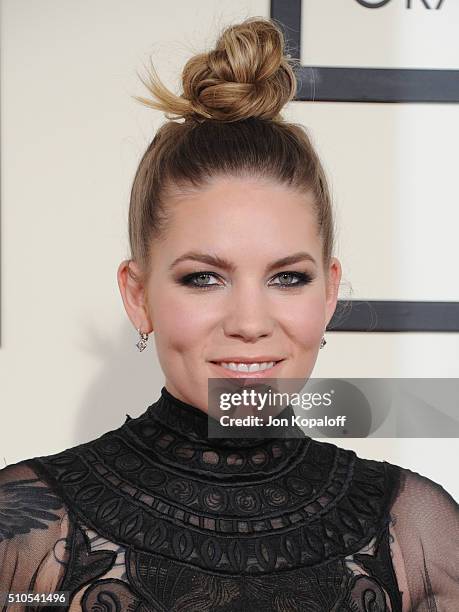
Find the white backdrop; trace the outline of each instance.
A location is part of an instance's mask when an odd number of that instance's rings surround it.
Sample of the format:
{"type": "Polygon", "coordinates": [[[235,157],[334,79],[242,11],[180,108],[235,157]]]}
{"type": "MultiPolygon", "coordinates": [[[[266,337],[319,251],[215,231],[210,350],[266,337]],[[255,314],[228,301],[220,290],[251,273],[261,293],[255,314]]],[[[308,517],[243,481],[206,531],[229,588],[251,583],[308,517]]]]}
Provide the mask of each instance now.
{"type": "MultiPolygon", "coordinates": [[[[1,1],[1,345],[0,349],[1,467],[33,456],[53,453],[95,437],[124,423],[126,413],[136,416],[157,399],[164,379],[152,344],[143,354],[136,349],[137,335],[124,311],[116,280],[117,265],[128,255],[127,220],[130,187],[138,161],[165,116],[136,103],[130,96],[147,94],[137,76],[151,55],[164,82],[178,93],[180,70],[190,55],[210,48],[220,28],[253,15],[269,16],[269,0],[205,0],[168,3],[151,0],[5,0],[1,1]]],[[[338,216],[338,253],[344,271],[342,296],[367,299],[459,300],[457,233],[459,222],[456,143],[459,139],[459,104],[369,104],[293,102],[284,115],[307,126],[329,174],[338,216]]],[[[305,4],[303,61],[321,65],[378,65],[388,52],[387,66],[459,68],[459,40],[451,35],[451,23],[459,21],[458,3],[445,1],[441,11],[426,11],[420,2],[408,13],[401,0],[378,10],[365,10],[356,3],[311,0],[305,4]],[[444,27],[445,55],[429,55],[425,45],[420,61],[412,50],[422,39],[432,50],[440,27],[444,27]],[[323,12],[326,4],[333,18],[328,25],[323,12]]],[[[459,377],[458,333],[346,333],[329,333],[313,374],[322,377],[459,377]]],[[[429,476],[459,499],[456,440],[333,439],[336,444],[356,450],[363,457],[384,459],[429,476]]]]}

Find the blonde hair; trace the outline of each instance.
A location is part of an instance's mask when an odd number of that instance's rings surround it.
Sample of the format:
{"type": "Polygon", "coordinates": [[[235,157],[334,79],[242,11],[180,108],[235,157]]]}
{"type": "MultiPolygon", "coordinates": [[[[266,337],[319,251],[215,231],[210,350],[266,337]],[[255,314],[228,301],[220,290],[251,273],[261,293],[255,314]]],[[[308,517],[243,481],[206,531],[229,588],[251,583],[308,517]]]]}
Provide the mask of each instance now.
{"type": "Polygon", "coordinates": [[[151,242],[161,237],[166,230],[169,217],[168,198],[173,195],[198,190],[217,176],[258,177],[276,181],[302,193],[312,193],[319,234],[322,238],[324,266],[326,270],[333,252],[334,234],[332,204],[324,170],[317,154],[304,128],[300,125],[286,122],[281,115],[281,109],[296,96],[297,82],[293,68],[297,60],[286,55],[284,37],[281,29],[273,19],[253,17],[224,29],[212,51],[195,55],[185,65],[182,72],[183,94],[175,95],[164,86],[153,67],[148,81],[140,78],[154,98],[134,97],[142,104],[164,112],[168,121],[160,127],[141,159],[132,184],[129,214],[129,236],[132,259],[138,263],[144,277],[148,276],[151,242]]]}

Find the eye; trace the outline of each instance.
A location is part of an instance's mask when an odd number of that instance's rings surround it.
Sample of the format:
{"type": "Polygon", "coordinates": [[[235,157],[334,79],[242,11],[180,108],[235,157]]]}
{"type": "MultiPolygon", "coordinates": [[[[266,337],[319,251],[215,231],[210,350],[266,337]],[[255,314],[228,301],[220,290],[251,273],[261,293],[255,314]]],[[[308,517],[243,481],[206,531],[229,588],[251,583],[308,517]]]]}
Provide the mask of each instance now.
{"type": "MultiPolygon", "coordinates": [[[[202,272],[191,273],[179,279],[179,283],[186,286],[206,290],[214,287],[218,287],[220,283],[214,282],[215,283],[206,282],[210,279],[219,277],[215,273],[207,272],[202,271],[202,272]]],[[[313,280],[313,276],[307,273],[293,272],[284,272],[280,273],[273,278],[281,279],[282,282],[277,283],[273,283],[273,285],[285,289],[307,285],[313,280]],[[291,279],[298,279],[295,281],[291,279]]]]}
{"type": "Polygon", "coordinates": [[[283,272],[278,274],[275,278],[284,279],[290,279],[286,282],[274,283],[283,289],[286,288],[302,286],[310,283],[314,279],[310,274],[299,272],[295,272],[283,272]],[[295,277],[298,279],[296,282],[292,282],[291,279],[295,277]]]}
{"type": "Polygon", "coordinates": [[[207,289],[211,287],[218,286],[218,283],[211,283],[203,282],[207,279],[212,278],[216,278],[215,274],[208,272],[199,272],[195,273],[189,274],[179,280],[180,283],[186,286],[194,287],[202,289],[207,289]]]}

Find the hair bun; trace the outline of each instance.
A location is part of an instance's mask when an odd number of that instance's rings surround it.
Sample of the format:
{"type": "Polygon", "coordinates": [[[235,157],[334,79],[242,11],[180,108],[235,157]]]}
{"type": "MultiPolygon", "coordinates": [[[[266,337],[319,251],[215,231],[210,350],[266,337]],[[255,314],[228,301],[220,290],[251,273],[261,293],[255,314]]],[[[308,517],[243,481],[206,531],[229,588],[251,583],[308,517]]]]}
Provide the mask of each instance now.
{"type": "Polygon", "coordinates": [[[281,28],[272,20],[253,16],[238,24],[227,27],[221,34],[214,49],[194,56],[185,65],[182,72],[183,93],[179,98],[164,88],[157,76],[148,83],[143,82],[158,101],[150,101],[136,96],[136,99],[147,105],[170,114],[187,119],[212,119],[222,121],[235,121],[255,117],[267,119],[281,119],[280,113],[283,107],[295,96],[297,84],[295,75],[289,59],[284,53],[284,38],[281,28]]]}
{"type": "Polygon", "coordinates": [[[191,103],[195,113],[208,118],[231,121],[252,117],[258,117],[268,119],[276,117],[287,102],[294,97],[296,90],[296,79],[287,59],[284,55],[284,38],[282,32],[274,22],[258,18],[250,18],[242,23],[225,29],[218,40],[215,49],[206,54],[200,54],[190,59],[183,69],[182,78],[184,95],[191,103]]]}

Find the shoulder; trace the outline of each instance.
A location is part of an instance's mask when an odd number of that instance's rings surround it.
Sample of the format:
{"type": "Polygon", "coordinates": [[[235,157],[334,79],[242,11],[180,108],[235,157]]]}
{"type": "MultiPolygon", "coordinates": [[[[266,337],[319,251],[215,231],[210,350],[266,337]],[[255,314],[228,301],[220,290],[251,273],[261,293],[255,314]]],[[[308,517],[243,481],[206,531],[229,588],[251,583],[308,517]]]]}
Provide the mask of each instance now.
{"type": "Polygon", "coordinates": [[[408,512],[415,511],[418,518],[420,518],[434,508],[438,511],[442,510],[452,512],[452,515],[457,519],[459,511],[459,507],[457,502],[447,490],[439,483],[426,476],[406,467],[385,461],[366,459],[357,456],[356,459],[361,465],[386,471],[393,474],[397,483],[396,492],[393,499],[394,505],[399,511],[403,508],[408,512]]]}
{"type": "Polygon", "coordinates": [[[378,500],[381,509],[386,509],[392,504],[398,493],[403,482],[403,468],[389,462],[361,457],[352,449],[340,447],[332,443],[313,439],[312,446],[312,452],[320,464],[325,465],[324,458],[327,458],[327,468],[331,477],[338,473],[343,475],[348,491],[361,500],[362,509],[378,500]]]}
{"type": "Polygon", "coordinates": [[[411,528],[412,534],[416,533],[423,536],[433,535],[432,531],[437,532],[437,536],[441,537],[440,531],[442,527],[448,529],[449,537],[453,537],[459,549],[459,505],[449,492],[439,483],[425,476],[407,468],[400,468],[400,485],[393,505],[392,514],[400,520],[409,521],[411,528]]]}
{"type": "Polygon", "coordinates": [[[459,537],[459,505],[449,492],[439,483],[422,474],[405,467],[389,462],[361,458],[356,455],[357,472],[369,474],[373,471],[377,474],[384,474],[386,485],[391,490],[390,501],[390,507],[391,521],[399,520],[410,521],[412,535],[416,530],[420,533],[428,531],[434,524],[438,526],[442,524],[451,527],[456,537],[459,537]]]}
{"type": "Polygon", "coordinates": [[[10,591],[24,591],[45,592],[49,589],[54,590],[63,574],[68,560],[69,549],[67,540],[70,528],[68,512],[64,502],[58,493],[34,468],[34,460],[28,459],[5,467],[0,470],[0,584],[10,585],[10,591]]]}
{"type": "Polygon", "coordinates": [[[457,502],[443,486],[428,477],[408,468],[383,460],[378,460],[361,457],[354,450],[341,448],[331,443],[319,442],[320,446],[327,447],[331,451],[344,453],[348,463],[353,465],[352,478],[382,479],[392,492],[392,503],[400,511],[402,504],[406,511],[415,512],[420,519],[423,515],[428,518],[428,512],[434,508],[438,511],[442,510],[457,520],[459,515],[459,507],[457,502]]]}
{"type": "Polygon", "coordinates": [[[62,519],[66,512],[65,504],[55,489],[39,473],[33,459],[27,459],[5,467],[0,470],[0,541],[6,540],[32,532],[48,530],[53,523],[59,523],[62,519]]]}
{"type": "Polygon", "coordinates": [[[360,457],[353,450],[339,448],[333,444],[319,442],[322,447],[335,455],[335,464],[343,457],[348,469],[349,494],[362,512],[373,510],[375,518],[378,514],[384,524],[403,526],[409,525],[410,543],[414,542],[414,538],[425,541],[431,538],[443,537],[447,531],[451,546],[454,542],[459,552],[459,504],[443,486],[426,476],[402,466],[390,462],[360,457]]]}

